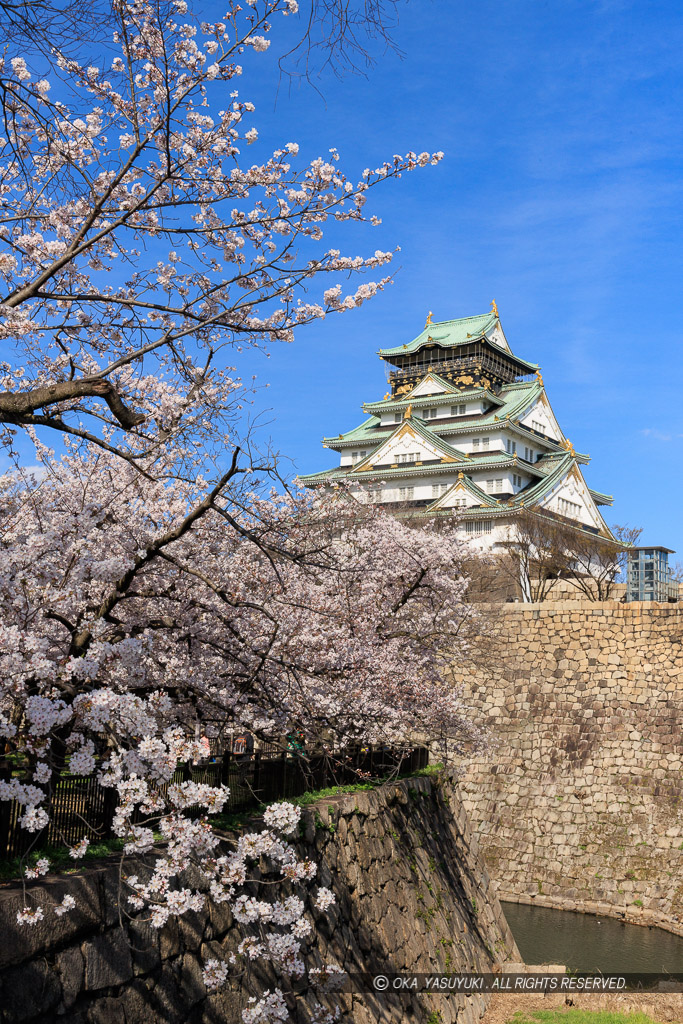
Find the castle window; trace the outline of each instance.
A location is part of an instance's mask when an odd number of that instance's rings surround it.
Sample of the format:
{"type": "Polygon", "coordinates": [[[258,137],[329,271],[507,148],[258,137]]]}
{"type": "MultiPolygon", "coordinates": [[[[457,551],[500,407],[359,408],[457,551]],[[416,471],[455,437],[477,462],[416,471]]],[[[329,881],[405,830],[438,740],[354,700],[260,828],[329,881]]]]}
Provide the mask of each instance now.
{"type": "Polygon", "coordinates": [[[423,419],[429,419],[436,418],[437,414],[437,408],[430,408],[422,410],[421,415],[423,419]]]}
{"type": "Polygon", "coordinates": [[[412,500],[414,496],[414,486],[409,486],[405,487],[399,487],[399,500],[403,501],[408,500],[412,500]]]}
{"type": "Polygon", "coordinates": [[[581,509],[581,505],[560,497],[558,500],[558,508],[561,514],[567,517],[576,519],[580,518],[581,509]]]}
{"type": "Polygon", "coordinates": [[[440,496],[446,492],[450,484],[444,483],[446,484],[432,484],[432,497],[435,498],[440,496]]]}
{"type": "Polygon", "coordinates": [[[461,416],[466,414],[466,404],[461,404],[457,405],[451,406],[451,416],[461,416]]]}
{"type": "Polygon", "coordinates": [[[480,521],[475,520],[466,522],[466,531],[468,534],[477,536],[484,534],[490,534],[492,531],[492,525],[491,521],[480,521]]]}
{"type": "Polygon", "coordinates": [[[516,454],[516,442],[509,439],[507,439],[506,444],[506,448],[509,454],[516,454]]]}

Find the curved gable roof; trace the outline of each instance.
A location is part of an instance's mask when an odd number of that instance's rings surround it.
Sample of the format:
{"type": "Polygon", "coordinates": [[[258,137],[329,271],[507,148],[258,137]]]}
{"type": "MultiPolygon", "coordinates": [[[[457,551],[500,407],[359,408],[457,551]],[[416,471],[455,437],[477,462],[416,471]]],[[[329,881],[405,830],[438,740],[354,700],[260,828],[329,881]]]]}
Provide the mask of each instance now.
{"type": "Polygon", "coordinates": [[[481,315],[439,322],[426,325],[423,331],[408,344],[378,350],[381,358],[413,353],[426,344],[437,344],[443,347],[451,347],[463,344],[482,335],[488,330],[493,329],[497,321],[497,316],[492,312],[481,315]]]}

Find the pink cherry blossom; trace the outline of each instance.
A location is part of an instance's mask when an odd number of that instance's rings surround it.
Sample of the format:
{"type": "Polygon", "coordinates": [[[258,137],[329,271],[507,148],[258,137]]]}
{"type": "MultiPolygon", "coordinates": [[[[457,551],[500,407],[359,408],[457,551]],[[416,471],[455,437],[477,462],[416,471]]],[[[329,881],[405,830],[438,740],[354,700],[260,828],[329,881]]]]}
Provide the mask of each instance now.
{"type": "MultiPolygon", "coordinates": [[[[352,743],[378,742],[407,752],[426,733],[443,756],[483,740],[448,673],[453,658],[467,658],[478,621],[465,603],[464,548],[446,527],[417,530],[355,500],[342,487],[313,495],[280,486],[275,460],[259,451],[243,416],[255,386],[241,382],[237,364],[242,347],[293,341],[295,329],[362,305],[388,284],[392,252],[343,253],[324,240],[327,229],[348,222],[379,223],[366,209],[372,188],[443,157],[439,152],[393,156],[355,177],[343,170],[337,149],[302,162],[296,141],[268,151],[255,123],[247,76],[267,60],[276,15],[297,13],[297,0],[229,0],[223,21],[204,23],[180,0],[167,20],[147,0],[120,0],[121,32],[88,66],[56,49],[48,73],[37,79],[21,54],[8,55],[2,66],[5,136],[0,146],[0,328],[0,442],[12,468],[0,482],[0,735],[28,766],[26,777],[0,781],[0,799],[21,805],[20,825],[37,838],[47,824],[57,785],[66,772],[91,777],[117,797],[112,829],[123,842],[122,903],[160,929],[171,917],[225,902],[246,932],[230,964],[209,959],[202,975],[212,989],[259,958],[292,979],[305,975],[305,949],[317,911],[328,911],[335,897],[324,887],[311,894],[318,867],[294,848],[301,812],[285,802],[267,808],[262,830],[222,840],[209,819],[230,801],[227,786],[173,777],[179,765],[191,769],[233,730],[251,730],[257,741],[280,742],[292,728],[303,734],[306,750],[326,752],[334,770],[336,752],[352,743]],[[143,853],[150,864],[146,878],[127,874],[128,858],[143,853]],[[26,469],[16,432],[23,431],[35,452],[26,469]],[[342,285],[353,273],[376,279],[342,285]],[[273,887],[254,884],[268,870],[273,887]]],[[[288,1011],[278,988],[253,1001],[243,1012],[244,1024],[286,1020],[288,1011]]],[[[310,985],[331,986],[340,971],[333,964],[308,973],[310,985]]],[[[43,919],[43,909],[26,906],[17,919],[28,926],[43,919]]],[[[68,852],[83,859],[93,836],[86,836],[68,852]]],[[[69,894],[53,909],[59,917],[76,906],[69,894]]],[[[25,875],[36,878],[50,868],[44,857],[25,875]]],[[[336,1020],[335,1011],[320,1005],[319,1020],[336,1020]]]]}

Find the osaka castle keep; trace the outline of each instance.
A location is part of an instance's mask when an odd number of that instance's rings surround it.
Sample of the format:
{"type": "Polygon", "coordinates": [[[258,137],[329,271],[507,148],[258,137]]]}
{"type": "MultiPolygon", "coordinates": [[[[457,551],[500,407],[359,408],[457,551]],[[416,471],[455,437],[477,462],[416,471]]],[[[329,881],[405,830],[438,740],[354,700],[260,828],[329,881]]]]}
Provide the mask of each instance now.
{"type": "Polygon", "coordinates": [[[612,536],[597,507],[612,504],[612,497],[587,487],[580,468],[589,462],[589,455],[577,453],[556,422],[538,365],[514,355],[504,334],[495,301],[489,314],[433,323],[431,312],[423,331],[412,342],[378,350],[387,365],[390,389],[382,399],[362,405],[368,418],[354,429],[325,438],[322,444],[340,454],[339,466],[300,479],[308,487],[347,481],[352,493],[362,502],[380,503],[396,514],[423,517],[458,515],[463,533],[479,540],[483,546],[494,547],[511,539],[510,528],[521,509],[542,511],[579,530],[611,540],[612,536]]]}

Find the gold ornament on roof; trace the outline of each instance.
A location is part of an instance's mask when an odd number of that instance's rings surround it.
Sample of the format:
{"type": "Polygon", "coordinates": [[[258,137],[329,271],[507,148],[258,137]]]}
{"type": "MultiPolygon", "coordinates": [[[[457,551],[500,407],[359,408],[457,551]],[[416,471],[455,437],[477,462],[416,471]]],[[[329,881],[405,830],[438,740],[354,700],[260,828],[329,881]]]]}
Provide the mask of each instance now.
{"type": "Polygon", "coordinates": [[[410,403],[407,408],[404,414],[404,419],[410,419],[412,415],[412,403],[410,403]]]}
{"type": "Polygon", "coordinates": [[[535,378],[539,385],[543,386],[543,378],[539,368],[535,373],[535,378]]]}
{"type": "Polygon", "coordinates": [[[462,480],[463,478],[464,480],[464,473],[461,471],[459,471],[458,474],[458,479],[462,480]]]}
{"type": "Polygon", "coordinates": [[[497,304],[494,298],[491,303],[491,308],[494,315],[495,315],[497,319],[499,316],[497,304]]]}
{"type": "Polygon", "coordinates": [[[562,443],[562,447],[573,457],[576,457],[576,455],[573,444],[571,442],[567,437],[562,443]]]}
{"type": "Polygon", "coordinates": [[[390,392],[388,392],[384,395],[384,399],[385,401],[390,398],[390,392]]]}
{"type": "Polygon", "coordinates": [[[429,312],[426,319],[425,328],[431,325],[432,323],[432,318],[433,314],[431,310],[429,312]]]}

